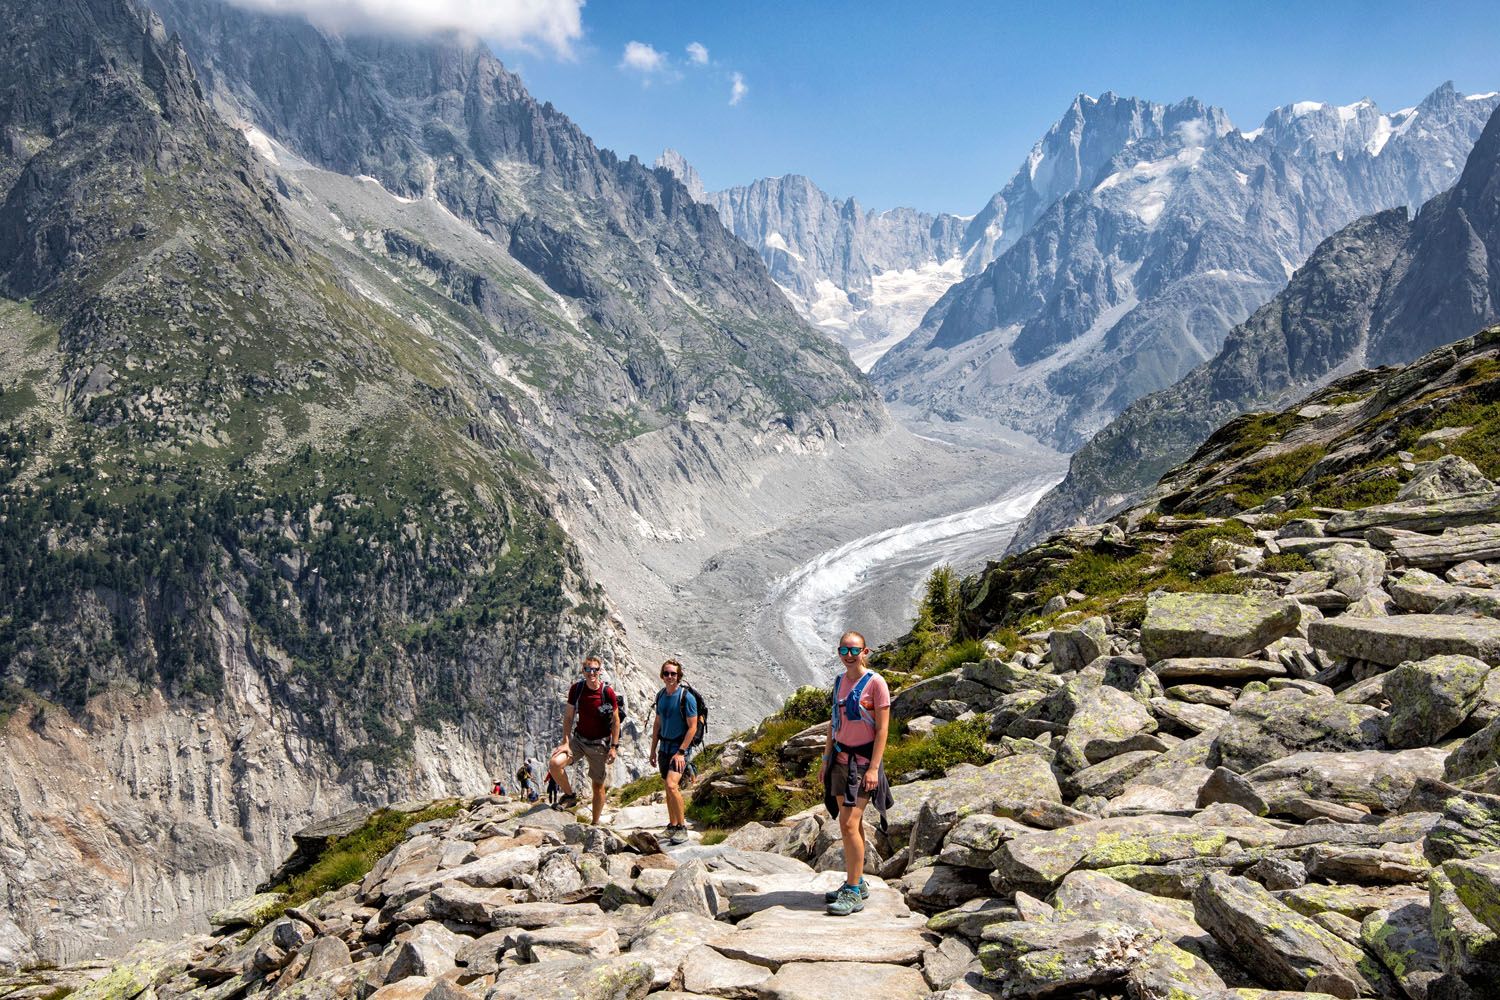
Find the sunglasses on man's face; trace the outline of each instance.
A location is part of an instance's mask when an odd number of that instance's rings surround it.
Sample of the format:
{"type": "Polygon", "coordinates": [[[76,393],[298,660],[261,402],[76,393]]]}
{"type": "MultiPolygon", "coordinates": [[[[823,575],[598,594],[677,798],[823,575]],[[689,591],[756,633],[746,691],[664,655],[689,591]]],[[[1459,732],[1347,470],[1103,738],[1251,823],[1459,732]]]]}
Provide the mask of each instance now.
{"type": "Polygon", "coordinates": [[[602,672],[600,668],[584,668],[584,673],[591,675],[598,674],[602,672]]]}
{"type": "Polygon", "coordinates": [[[858,656],[863,652],[865,647],[859,646],[844,646],[840,645],[837,649],[838,654],[843,657],[858,656]]]}
{"type": "Polygon", "coordinates": [[[662,678],[667,679],[675,678],[679,676],[678,672],[670,671],[662,671],[660,675],[662,678]]]}

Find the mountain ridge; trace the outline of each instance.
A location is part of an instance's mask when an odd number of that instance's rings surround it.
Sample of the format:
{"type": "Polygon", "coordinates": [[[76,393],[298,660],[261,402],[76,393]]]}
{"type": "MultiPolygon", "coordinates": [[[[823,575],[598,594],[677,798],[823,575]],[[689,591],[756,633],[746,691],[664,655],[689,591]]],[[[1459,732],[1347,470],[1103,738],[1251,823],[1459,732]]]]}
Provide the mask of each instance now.
{"type": "Polygon", "coordinates": [[[1392,119],[1367,102],[1342,107],[1306,102],[1273,111],[1262,126],[1246,134],[1201,103],[1171,133],[1134,140],[1120,149],[1081,187],[1047,206],[1038,220],[981,272],[952,287],[929,311],[917,332],[883,356],[871,373],[890,402],[934,418],[976,416],[1025,431],[1064,448],[1076,447],[1135,398],[1168,384],[1217,351],[1226,332],[1272,296],[1323,237],[1369,212],[1405,203],[1414,191],[1430,197],[1450,184],[1498,99],[1468,100],[1446,84],[1392,119]]]}
{"type": "Polygon", "coordinates": [[[1359,220],[1323,242],[1283,292],[1230,333],[1221,352],[1170,387],[1137,400],[1074,455],[1067,478],[1023,521],[1015,544],[1022,547],[1063,526],[1077,514],[1096,521],[1138,496],[1215,424],[1248,410],[1287,401],[1315,388],[1349,368],[1404,362],[1500,317],[1500,114],[1492,115],[1453,188],[1429,200],[1413,220],[1401,208],[1359,220]]]}

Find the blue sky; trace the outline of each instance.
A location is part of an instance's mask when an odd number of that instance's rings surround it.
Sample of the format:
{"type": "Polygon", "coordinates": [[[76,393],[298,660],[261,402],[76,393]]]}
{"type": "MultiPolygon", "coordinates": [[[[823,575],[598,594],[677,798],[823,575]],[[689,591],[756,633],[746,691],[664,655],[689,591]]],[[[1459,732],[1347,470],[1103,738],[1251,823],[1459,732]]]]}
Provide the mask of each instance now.
{"type": "Polygon", "coordinates": [[[1500,19],[1493,4],[1459,2],[1424,6],[1374,2],[1215,4],[1191,3],[1057,5],[965,2],[841,3],[610,2],[595,0],[582,9],[582,33],[569,60],[545,48],[496,48],[539,98],[553,101],[604,146],[650,160],[668,144],[682,150],[713,189],[791,171],[806,174],[835,196],[854,195],[870,208],[904,205],[969,214],[979,209],[1077,93],[1117,92],[1167,102],[1191,95],[1224,108],[1241,128],[1253,128],[1272,106],[1303,99],[1347,103],[1368,96],[1387,111],[1413,104],[1446,79],[1468,94],[1500,89],[1500,19]],[[649,73],[621,66],[626,45],[635,40],[663,55],[662,68],[649,73]],[[696,41],[707,49],[708,65],[694,65],[685,47],[696,41]],[[748,90],[730,107],[731,74],[738,72],[748,90]]]}

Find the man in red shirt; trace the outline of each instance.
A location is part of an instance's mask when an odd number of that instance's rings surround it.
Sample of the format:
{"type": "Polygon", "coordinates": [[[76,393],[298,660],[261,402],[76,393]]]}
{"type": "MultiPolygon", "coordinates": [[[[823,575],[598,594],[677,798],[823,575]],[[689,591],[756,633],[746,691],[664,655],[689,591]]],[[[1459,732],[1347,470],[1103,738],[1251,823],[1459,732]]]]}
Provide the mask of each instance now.
{"type": "Polygon", "coordinates": [[[604,806],[608,766],[615,762],[619,741],[620,719],[618,698],[613,690],[602,682],[602,660],[591,655],[583,662],[583,681],[575,682],[569,689],[563,724],[563,740],[550,754],[549,772],[563,794],[558,806],[571,811],[579,802],[565,770],[573,761],[581,757],[587,761],[592,788],[592,822],[597,826],[604,806]]]}

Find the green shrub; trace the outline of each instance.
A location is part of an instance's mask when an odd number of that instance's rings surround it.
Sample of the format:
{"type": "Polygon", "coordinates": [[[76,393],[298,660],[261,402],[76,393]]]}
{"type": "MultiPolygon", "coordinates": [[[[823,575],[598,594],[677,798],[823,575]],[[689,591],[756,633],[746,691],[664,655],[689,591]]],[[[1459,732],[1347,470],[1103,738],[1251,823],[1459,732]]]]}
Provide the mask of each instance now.
{"type": "Polygon", "coordinates": [[[1215,542],[1222,540],[1242,544],[1247,544],[1254,541],[1254,530],[1239,520],[1226,520],[1221,524],[1192,529],[1182,534],[1173,545],[1167,564],[1169,569],[1188,577],[1212,575],[1215,571],[1214,560],[1215,542]]]}
{"type": "Polygon", "coordinates": [[[780,719],[801,721],[805,727],[820,722],[829,717],[831,709],[831,688],[808,685],[800,688],[789,697],[777,714],[780,719]]]}
{"type": "Polygon", "coordinates": [[[886,750],[884,762],[887,773],[893,782],[910,773],[923,770],[936,775],[959,763],[983,764],[991,758],[984,741],[989,720],[981,716],[972,719],[939,726],[928,736],[909,735],[893,740],[886,750]]]}
{"type": "Polygon", "coordinates": [[[952,627],[957,624],[960,605],[960,581],[952,567],[945,565],[934,568],[926,580],[924,600],[921,605],[935,625],[952,627]]]}
{"type": "Polygon", "coordinates": [[[1282,552],[1266,556],[1259,565],[1260,569],[1269,572],[1284,572],[1291,573],[1311,571],[1314,567],[1311,562],[1303,555],[1299,553],[1282,552]]]}
{"type": "Polygon", "coordinates": [[[619,802],[621,806],[626,806],[632,803],[664,789],[664,781],[660,775],[653,773],[638,778],[626,784],[619,789],[619,802]]]}
{"type": "Polygon", "coordinates": [[[723,842],[729,835],[730,831],[723,829],[709,829],[702,834],[701,844],[705,846],[712,846],[723,842]]]}
{"type": "Polygon", "coordinates": [[[985,658],[984,643],[980,640],[966,640],[951,645],[940,651],[935,651],[923,665],[920,672],[923,677],[931,677],[957,669],[965,663],[977,662],[985,658]]]}
{"type": "Polygon", "coordinates": [[[1340,482],[1333,480],[1318,480],[1310,489],[1310,502],[1316,505],[1351,510],[1394,502],[1402,485],[1399,479],[1392,477],[1381,477],[1352,482],[1340,482]]]}
{"type": "Polygon", "coordinates": [[[1231,488],[1238,502],[1246,506],[1254,506],[1297,485],[1318,460],[1326,454],[1326,448],[1319,445],[1307,445],[1280,454],[1242,470],[1235,475],[1231,488]]]}
{"type": "Polygon", "coordinates": [[[434,820],[452,818],[462,811],[462,803],[454,801],[434,805],[415,814],[383,809],[375,811],[358,830],[329,842],[308,868],[275,887],[275,891],[286,893],[288,897],[265,922],[278,918],[286,909],[303,904],[323,893],[362,879],[380,859],[406,839],[407,831],[413,826],[434,820]]]}

